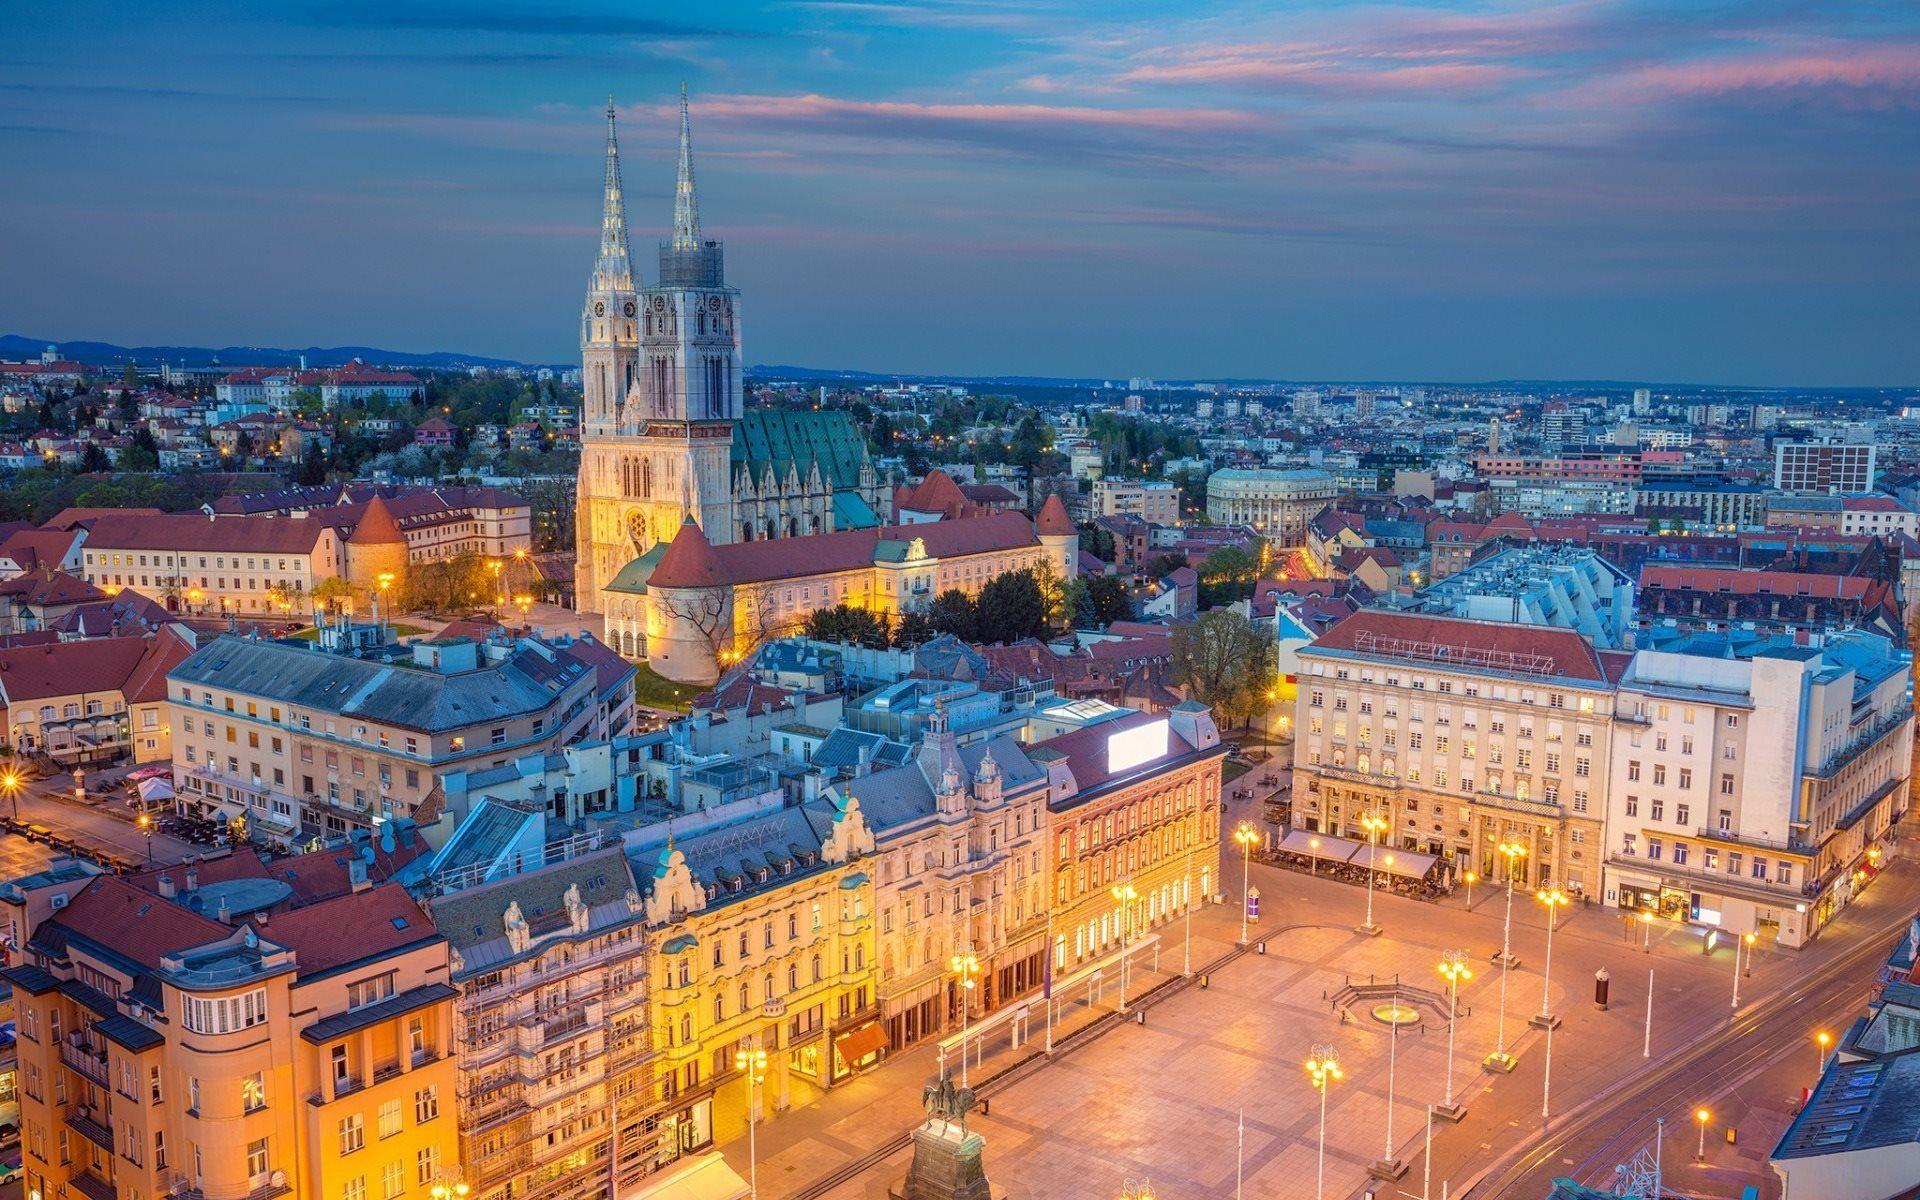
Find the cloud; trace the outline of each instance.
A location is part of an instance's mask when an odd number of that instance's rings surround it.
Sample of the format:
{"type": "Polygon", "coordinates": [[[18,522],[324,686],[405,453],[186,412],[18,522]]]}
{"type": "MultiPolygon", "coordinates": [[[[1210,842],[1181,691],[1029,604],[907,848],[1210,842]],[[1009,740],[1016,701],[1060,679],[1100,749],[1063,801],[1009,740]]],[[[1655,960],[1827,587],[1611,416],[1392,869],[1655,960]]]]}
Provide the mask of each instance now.
{"type": "Polygon", "coordinates": [[[1235,53],[1134,68],[1120,75],[1123,82],[1169,84],[1234,84],[1260,87],[1289,88],[1360,95],[1487,91],[1536,77],[1537,71],[1509,64],[1460,62],[1358,64],[1323,58],[1284,60],[1235,53]]]}
{"type": "Polygon", "coordinates": [[[802,0],[792,8],[825,16],[853,18],[861,23],[906,28],[966,29],[1012,32],[1040,30],[1048,28],[1041,14],[1004,5],[955,3],[943,4],[909,3],[882,3],[869,0],[802,0]]]}
{"type": "Polygon", "coordinates": [[[1747,54],[1647,66],[1591,85],[1596,95],[1648,103],[1687,98],[1742,98],[1765,101],[1796,102],[1818,98],[1846,107],[1878,109],[1920,108],[1920,41],[1803,49],[1770,49],[1747,54]]]}
{"type": "Polygon", "coordinates": [[[560,37],[723,38],[760,37],[755,31],[720,28],[640,16],[627,16],[595,11],[547,11],[519,7],[487,8],[476,6],[423,12],[409,4],[396,9],[362,9],[339,15],[332,24],[414,31],[434,31],[560,37]]]}

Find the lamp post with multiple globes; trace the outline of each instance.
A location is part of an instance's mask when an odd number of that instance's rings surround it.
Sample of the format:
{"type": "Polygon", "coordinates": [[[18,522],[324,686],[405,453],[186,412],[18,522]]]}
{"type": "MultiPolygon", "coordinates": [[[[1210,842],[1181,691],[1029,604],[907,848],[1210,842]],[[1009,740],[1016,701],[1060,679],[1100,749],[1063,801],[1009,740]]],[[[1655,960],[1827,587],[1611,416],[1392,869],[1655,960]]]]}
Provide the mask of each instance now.
{"type": "Polygon", "coordinates": [[[1243,851],[1243,885],[1241,935],[1238,944],[1245,946],[1248,942],[1248,894],[1250,887],[1250,852],[1252,845],[1259,841],[1259,836],[1250,822],[1242,821],[1237,826],[1233,835],[1235,842],[1239,844],[1243,851]]]}
{"type": "Polygon", "coordinates": [[[950,959],[949,966],[958,983],[961,992],[962,1010],[962,1031],[960,1047],[962,1073],[962,1088],[968,1085],[968,1053],[967,1044],[970,1027],[970,993],[976,988],[981,965],[969,946],[964,945],[950,959]]]}
{"type": "Polygon", "coordinates": [[[1365,921],[1359,931],[1372,936],[1377,935],[1382,931],[1373,921],[1373,908],[1375,885],[1375,858],[1379,837],[1391,825],[1386,818],[1374,812],[1368,812],[1360,819],[1360,825],[1367,835],[1369,854],[1367,885],[1367,900],[1365,921]]]}
{"type": "Polygon", "coordinates": [[[749,1186],[751,1200],[758,1200],[757,1180],[757,1089],[764,1082],[768,1056],[753,1037],[747,1037],[734,1056],[735,1067],[742,1072],[747,1094],[747,1112],[749,1123],[749,1157],[750,1169],[749,1186]]]}
{"type": "Polygon", "coordinates": [[[1549,1029],[1557,1026],[1560,1021],[1550,1013],[1551,954],[1553,933],[1557,923],[1557,911],[1570,903],[1570,897],[1559,888],[1544,888],[1536,892],[1536,899],[1547,907],[1547,932],[1543,974],[1542,1000],[1540,1013],[1530,1021],[1536,1028],[1549,1029]]]}
{"type": "Polygon", "coordinates": [[[1314,1088],[1320,1092],[1320,1138],[1316,1200],[1324,1200],[1327,1096],[1331,1082],[1343,1078],[1334,1047],[1328,1044],[1315,1044],[1306,1065],[1314,1088]]]}
{"type": "Polygon", "coordinates": [[[1455,1033],[1458,1005],[1459,982],[1473,978],[1466,952],[1459,949],[1450,949],[1444,953],[1438,966],[1439,975],[1448,983],[1449,993],[1447,1067],[1444,1104],[1438,1111],[1448,1120],[1459,1121],[1464,1109],[1454,1103],[1454,1085],[1455,1033]]]}
{"type": "Polygon", "coordinates": [[[1129,883],[1123,882],[1110,888],[1110,893],[1119,906],[1121,949],[1120,955],[1121,963],[1119,1010],[1123,1016],[1127,1013],[1128,942],[1131,924],[1133,904],[1138,897],[1137,890],[1129,883]]]}

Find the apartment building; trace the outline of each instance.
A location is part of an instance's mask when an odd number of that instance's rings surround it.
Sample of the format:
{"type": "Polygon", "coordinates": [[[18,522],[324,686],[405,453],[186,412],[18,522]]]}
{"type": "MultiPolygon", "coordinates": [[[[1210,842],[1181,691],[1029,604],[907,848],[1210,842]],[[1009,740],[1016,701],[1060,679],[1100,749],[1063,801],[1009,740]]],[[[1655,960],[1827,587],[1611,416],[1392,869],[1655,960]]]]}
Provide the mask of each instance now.
{"type": "Polygon", "coordinates": [[[1640,650],[1620,683],[1608,794],[1607,899],[1623,908],[1644,909],[1740,934],[1754,932],[1785,945],[1801,946],[1847,905],[1897,847],[1895,828],[1909,806],[1912,717],[1907,656],[1884,637],[1856,630],[1830,635],[1814,646],[1781,636],[1700,634],[1662,650],[1640,650]]]}
{"type": "Polygon", "coordinates": [[[1779,491],[1821,494],[1857,494],[1872,492],[1876,471],[1876,447],[1871,444],[1855,444],[1825,441],[1780,441],[1775,443],[1774,487],[1779,491]]]}
{"type": "Polygon", "coordinates": [[[1220,888],[1221,771],[1226,749],[1206,707],[1186,700],[1164,715],[1135,714],[1122,720],[1060,735],[1031,747],[1029,756],[1048,773],[1048,838],[1052,845],[1050,921],[1054,972],[1061,977],[1144,937],[1220,888]],[[1114,887],[1131,888],[1132,899],[1115,899],[1114,887]]]}
{"type": "Polygon", "coordinates": [[[19,1080],[26,1194],[43,1198],[274,1197],[327,1200],[420,1196],[459,1177],[448,947],[401,887],[370,883],[361,857],[340,868],[329,853],[320,871],[258,869],[201,883],[192,864],[136,878],[101,876],[74,862],[0,886],[0,909],[25,938],[17,961],[0,972],[13,991],[18,1023],[19,1080]],[[338,888],[313,896],[310,888],[331,865],[338,888]]]}
{"type": "Polygon", "coordinates": [[[1584,637],[1566,629],[1362,609],[1298,651],[1300,682],[1296,711],[1293,813],[1304,829],[1366,841],[1361,819],[1374,814],[1391,822],[1380,844],[1440,859],[1451,870],[1472,869],[1488,880],[1508,878],[1500,845],[1517,843],[1527,849],[1512,869],[1515,882],[1530,887],[1556,884],[1588,897],[1599,895],[1614,682],[1629,656],[1595,649],[1584,637]]]}
{"type": "Polygon", "coordinates": [[[162,761],[172,756],[171,729],[167,716],[167,673],[193,653],[192,635],[179,625],[168,625],[146,636],[121,636],[0,648],[0,709],[4,709],[7,745],[15,753],[43,753],[66,766],[132,758],[138,762],[162,761]]]}
{"type": "Polygon", "coordinates": [[[608,717],[598,691],[597,659],[574,655],[572,639],[524,638],[483,643],[453,639],[378,648],[365,657],[308,643],[223,636],[196,651],[168,674],[169,720],[173,731],[175,788],[183,807],[197,814],[246,819],[265,835],[283,840],[368,828],[385,815],[415,815],[436,791],[438,773],[501,766],[520,756],[557,750],[604,726],[608,717]]]}
{"type": "Polygon", "coordinates": [[[977,986],[965,1003],[975,1020],[1038,988],[1044,976],[1048,904],[1045,861],[1047,776],[1007,733],[960,745],[942,711],[913,759],[900,766],[863,774],[841,785],[840,792],[857,800],[874,833],[878,961],[877,994],[888,1047],[896,1052],[932,1036],[958,1030],[962,1019],[962,982],[948,968],[954,955],[969,954],[981,965],[977,986]]]}
{"type": "Polygon", "coordinates": [[[661,1156],[694,1150],[744,1132],[750,1100],[748,1074],[736,1065],[736,1053],[755,1050],[766,1054],[765,1078],[750,1101],[762,1119],[813,1098],[877,1059],[884,1042],[876,1004],[872,869],[873,837],[855,798],[757,810],[677,840],[665,829],[648,830],[632,853],[636,875],[646,883],[643,912],[654,945],[648,987],[658,1103],[655,1123],[661,1156]]]}
{"type": "Polygon", "coordinates": [[[312,590],[325,579],[345,575],[345,529],[300,517],[220,516],[107,512],[88,518],[81,570],[84,580],[102,589],[134,589],[179,611],[290,615],[310,612],[312,590]]]}
{"type": "Polygon", "coordinates": [[[451,945],[451,980],[461,993],[457,1003],[461,1159],[474,1200],[603,1200],[636,1183],[658,1164],[654,1153],[652,1053],[647,1011],[648,941],[638,887],[618,844],[563,843],[512,873],[495,871],[501,831],[545,817],[504,808],[468,825],[435,861],[435,890],[425,907],[451,945]]]}
{"type": "Polygon", "coordinates": [[[1093,497],[1095,515],[1103,517],[1131,516],[1155,525],[1174,526],[1181,524],[1180,489],[1172,482],[1135,480],[1120,478],[1102,478],[1094,482],[1093,497]]]}

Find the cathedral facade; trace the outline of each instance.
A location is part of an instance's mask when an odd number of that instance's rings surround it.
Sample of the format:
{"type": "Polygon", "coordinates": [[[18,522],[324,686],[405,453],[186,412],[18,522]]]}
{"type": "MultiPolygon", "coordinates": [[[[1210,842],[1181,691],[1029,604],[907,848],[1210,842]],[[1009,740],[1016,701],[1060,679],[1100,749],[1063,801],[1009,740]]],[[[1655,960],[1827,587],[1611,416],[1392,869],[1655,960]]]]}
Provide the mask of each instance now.
{"type": "Polygon", "coordinates": [[[643,591],[650,568],[690,517],[715,545],[879,526],[887,518],[891,495],[869,460],[864,436],[846,413],[745,409],[740,294],[725,282],[723,245],[700,234],[687,103],[683,92],[673,225],[668,240],[660,244],[655,284],[644,284],[630,252],[613,107],[609,103],[601,237],[581,319],[583,376],[582,451],[577,487],[576,602],[585,611],[610,612],[612,600],[643,591]]]}

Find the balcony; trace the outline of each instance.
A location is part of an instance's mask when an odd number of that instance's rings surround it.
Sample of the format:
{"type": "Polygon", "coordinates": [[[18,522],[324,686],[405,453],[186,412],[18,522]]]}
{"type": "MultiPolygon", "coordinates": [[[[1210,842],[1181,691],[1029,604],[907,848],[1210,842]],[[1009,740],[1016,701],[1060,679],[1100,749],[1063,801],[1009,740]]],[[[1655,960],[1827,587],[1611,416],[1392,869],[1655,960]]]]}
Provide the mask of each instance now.
{"type": "Polygon", "coordinates": [[[65,1113],[64,1120],[67,1126],[110,1153],[114,1150],[114,1139],[111,1131],[104,1122],[105,1114],[91,1106],[79,1105],[71,1108],[65,1113]]]}
{"type": "Polygon", "coordinates": [[[1530,798],[1523,798],[1511,793],[1482,788],[1474,794],[1475,801],[1483,805],[1534,816],[1558,818],[1564,815],[1561,807],[1557,804],[1530,798]]]}
{"type": "MultiPolygon", "coordinates": [[[[222,1197],[221,1200],[275,1200],[292,1192],[283,1172],[274,1171],[270,1181],[255,1187],[237,1197],[222,1197]]],[[[177,1180],[165,1194],[173,1200],[209,1200],[203,1186],[196,1186],[184,1180],[177,1180]]]]}
{"type": "Polygon", "coordinates": [[[117,1200],[115,1190],[112,1184],[100,1178],[89,1170],[84,1170],[71,1177],[66,1185],[91,1200],[117,1200]]]}
{"type": "Polygon", "coordinates": [[[109,1083],[107,1056],[103,1053],[97,1053],[82,1045],[76,1045],[64,1040],[60,1045],[60,1058],[63,1063],[94,1083],[105,1086],[109,1083]]]}
{"type": "Polygon", "coordinates": [[[1783,900],[1795,902],[1818,895],[1835,874],[1832,870],[1820,879],[1804,885],[1787,884],[1732,874],[1722,870],[1711,870],[1691,864],[1676,864],[1667,859],[1650,859],[1642,856],[1613,853],[1606,858],[1609,865],[1658,875],[1664,883],[1705,887],[1743,894],[1766,901],[1779,902],[1783,900]]]}
{"type": "Polygon", "coordinates": [[[1817,767],[1808,771],[1809,775],[1821,779],[1830,779],[1850,763],[1873,748],[1885,735],[1903,725],[1913,717],[1913,708],[1902,707],[1873,723],[1836,751],[1817,767]]]}

